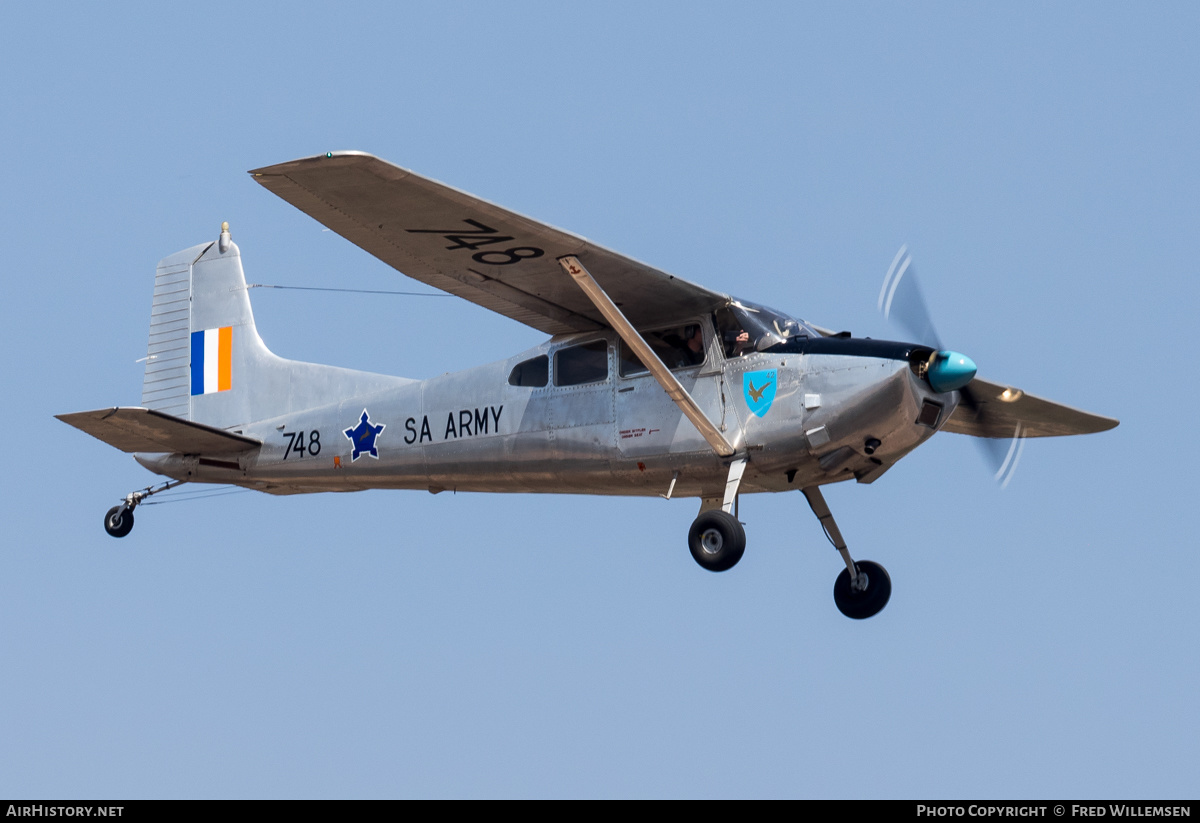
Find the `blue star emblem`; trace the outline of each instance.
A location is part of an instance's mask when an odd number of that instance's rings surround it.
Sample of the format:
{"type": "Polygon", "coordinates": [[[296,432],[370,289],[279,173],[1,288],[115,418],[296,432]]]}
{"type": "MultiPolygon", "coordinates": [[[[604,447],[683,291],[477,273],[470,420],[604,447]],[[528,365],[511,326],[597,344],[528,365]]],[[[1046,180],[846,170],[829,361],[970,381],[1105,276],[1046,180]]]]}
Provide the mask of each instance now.
{"type": "Polygon", "coordinates": [[[368,411],[364,408],[357,426],[343,431],[344,435],[351,441],[353,448],[350,461],[356,461],[361,454],[368,454],[372,457],[378,459],[378,450],[376,446],[376,439],[385,430],[385,424],[373,425],[370,420],[368,411]]]}

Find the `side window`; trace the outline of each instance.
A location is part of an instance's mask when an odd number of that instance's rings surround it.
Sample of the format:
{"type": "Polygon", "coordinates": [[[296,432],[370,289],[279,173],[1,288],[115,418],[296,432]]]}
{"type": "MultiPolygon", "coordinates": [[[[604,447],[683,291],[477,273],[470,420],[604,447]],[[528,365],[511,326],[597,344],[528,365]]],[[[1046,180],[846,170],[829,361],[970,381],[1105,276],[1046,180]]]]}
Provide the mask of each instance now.
{"type": "Polygon", "coordinates": [[[599,340],[584,344],[561,349],[555,355],[555,386],[567,386],[606,381],[608,377],[608,353],[606,340],[599,340]]]}
{"type": "Polygon", "coordinates": [[[522,387],[545,387],[548,382],[549,359],[547,355],[542,355],[519,363],[511,371],[508,381],[510,385],[522,387]]]}
{"type": "Polygon", "coordinates": [[[734,312],[729,307],[724,307],[713,314],[714,322],[724,355],[728,359],[742,356],[753,352],[750,335],[734,312]]]}
{"type": "MultiPolygon", "coordinates": [[[[702,327],[697,323],[642,334],[645,341],[669,369],[674,370],[692,367],[703,363],[706,355],[702,327]]],[[[620,351],[620,375],[626,377],[645,373],[649,370],[622,340],[620,351]]]]}

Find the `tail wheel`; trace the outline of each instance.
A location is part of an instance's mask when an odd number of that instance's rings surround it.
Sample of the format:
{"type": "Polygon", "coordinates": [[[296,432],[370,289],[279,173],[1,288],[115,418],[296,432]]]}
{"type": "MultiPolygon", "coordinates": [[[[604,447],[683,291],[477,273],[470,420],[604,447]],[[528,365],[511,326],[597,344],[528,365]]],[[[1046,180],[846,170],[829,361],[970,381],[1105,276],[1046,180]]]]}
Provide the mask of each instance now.
{"type": "Polygon", "coordinates": [[[104,520],[104,528],[109,535],[119,538],[128,535],[132,529],[134,524],[133,510],[125,506],[118,506],[110,509],[106,514],[104,520]]]}
{"type": "Polygon", "coordinates": [[[732,568],[741,558],[745,550],[746,538],[743,527],[737,519],[722,510],[714,510],[701,513],[690,527],[688,542],[690,550],[697,563],[709,571],[720,572],[732,568]]]}

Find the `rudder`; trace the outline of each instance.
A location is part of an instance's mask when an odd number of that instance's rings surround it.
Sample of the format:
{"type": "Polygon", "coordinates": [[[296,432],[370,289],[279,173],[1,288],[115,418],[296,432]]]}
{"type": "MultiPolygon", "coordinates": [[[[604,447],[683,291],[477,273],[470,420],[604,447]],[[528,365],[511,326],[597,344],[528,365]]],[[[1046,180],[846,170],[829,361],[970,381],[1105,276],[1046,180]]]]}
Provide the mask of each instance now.
{"type": "Polygon", "coordinates": [[[143,407],[190,420],[190,332],[191,266],[212,243],[204,243],[160,260],[156,271],[147,354],[145,365],[141,403],[143,407]]]}
{"type": "Polygon", "coordinates": [[[229,428],[337,401],[341,398],[409,383],[407,379],[279,358],[267,349],[256,329],[238,246],[231,241],[227,224],[223,224],[219,240],[187,249],[163,259],[157,266],[142,397],[142,407],[219,428],[229,428]]]}

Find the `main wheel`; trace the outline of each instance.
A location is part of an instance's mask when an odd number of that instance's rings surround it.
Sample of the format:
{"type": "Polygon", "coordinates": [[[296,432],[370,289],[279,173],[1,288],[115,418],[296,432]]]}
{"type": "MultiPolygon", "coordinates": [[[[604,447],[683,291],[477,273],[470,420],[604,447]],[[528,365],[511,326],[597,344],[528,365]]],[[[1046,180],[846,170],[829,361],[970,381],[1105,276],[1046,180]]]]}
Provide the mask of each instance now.
{"type": "Polygon", "coordinates": [[[104,527],[106,532],[113,537],[123,537],[130,533],[134,524],[134,518],[132,509],[121,506],[117,506],[110,509],[106,514],[104,520],[104,527]]]}
{"type": "Polygon", "coordinates": [[[722,510],[710,510],[700,514],[693,523],[689,531],[688,541],[690,550],[697,563],[709,571],[720,572],[732,568],[741,558],[745,549],[746,539],[743,527],[737,519],[722,510]]]}
{"type": "Polygon", "coordinates": [[[884,567],[871,561],[859,561],[855,564],[860,576],[866,574],[867,588],[859,592],[852,588],[848,569],[843,569],[836,579],[834,587],[834,597],[837,607],[844,615],[853,619],[864,619],[875,615],[885,607],[889,600],[891,592],[891,584],[890,577],[884,567]]]}

